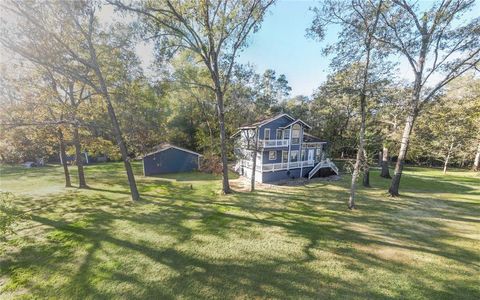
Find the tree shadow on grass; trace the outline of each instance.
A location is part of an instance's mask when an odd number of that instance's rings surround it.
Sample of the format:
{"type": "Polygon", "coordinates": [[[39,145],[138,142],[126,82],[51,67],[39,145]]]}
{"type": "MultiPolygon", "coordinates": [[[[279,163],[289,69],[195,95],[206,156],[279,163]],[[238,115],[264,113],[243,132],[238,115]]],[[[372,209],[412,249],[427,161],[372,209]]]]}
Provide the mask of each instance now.
{"type": "Polygon", "coordinates": [[[466,225],[475,224],[477,207],[468,202],[458,204],[452,200],[436,200],[422,193],[417,197],[404,197],[398,199],[371,197],[372,190],[358,192],[362,210],[351,212],[346,210],[343,195],[344,183],[322,183],[304,187],[287,187],[280,190],[259,190],[254,193],[238,193],[220,197],[213,192],[214,186],[190,189],[188,185],[155,180],[145,184],[142,201],[135,203],[128,201],[128,189],[115,187],[115,193],[100,184],[93,189],[35,199],[22,199],[17,203],[28,210],[31,216],[29,223],[42,224],[43,233],[35,232],[40,238],[19,247],[19,251],[8,252],[0,261],[0,274],[10,277],[12,282],[6,288],[26,287],[36,297],[83,298],[197,298],[310,298],[358,298],[381,299],[406,298],[477,298],[479,292],[475,282],[479,269],[475,263],[479,258],[474,249],[448,242],[456,237],[446,223],[461,222],[466,225]],[[396,253],[418,254],[434,258],[434,272],[411,258],[403,260],[380,253],[377,249],[387,249],[396,253]],[[453,281],[442,273],[450,273],[458,279],[453,281]]]}

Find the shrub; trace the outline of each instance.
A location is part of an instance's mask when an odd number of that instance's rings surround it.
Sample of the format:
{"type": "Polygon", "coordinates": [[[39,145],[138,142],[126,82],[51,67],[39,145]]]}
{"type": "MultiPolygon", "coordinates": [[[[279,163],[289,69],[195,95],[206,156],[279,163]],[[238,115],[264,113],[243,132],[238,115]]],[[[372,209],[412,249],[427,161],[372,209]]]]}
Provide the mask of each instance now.
{"type": "Polygon", "coordinates": [[[200,171],[213,174],[221,174],[222,172],[222,164],[221,159],[219,156],[212,154],[207,153],[202,158],[200,162],[200,171]]]}

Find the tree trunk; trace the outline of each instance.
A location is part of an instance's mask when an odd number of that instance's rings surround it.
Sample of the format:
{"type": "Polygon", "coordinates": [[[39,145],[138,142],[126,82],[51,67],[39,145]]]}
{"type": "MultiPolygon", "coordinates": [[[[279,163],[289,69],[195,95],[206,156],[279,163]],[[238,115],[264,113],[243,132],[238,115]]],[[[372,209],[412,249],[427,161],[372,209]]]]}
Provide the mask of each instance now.
{"type": "Polygon", "coordinates": [[[464,152],[462,156],[462,159],[460,164],[460,168],[464,168],[465,164],[466,156],[466,152],[464,152]]]}
{"type": "Polygon", "coordinates": [[[379,151],[378,156],[378,164],[381,168],[382,165],[382,161],[383,153],[382,151],[379,151]]]}
{"type": "Polygon", "coordinates": [[[83,161],[81,148],[79,134],[78,125],[75,124],[73,130],[73,142],[75,150],[75,158],[78,171],[79,188],[88,188],[87,184],[86,183],[83,165],[83,161]]]}
{"type": "Polygon", "coordinates": [[[389,165],[388,152],[388,148],[384,146],[383,149],[382,153],[381,172],[380,176],[384,178],[392,179],[391,178],[391,176],[389,172],[389,165]]]}
{"type": "Polygon", "coordinates": [[[451,143],[449,148],[444,162],[443,173],[444,174],[446,174],[447,170],[448,163],[451,156],[452,148],[453,150],[453,144],[454,146],[453,142],[451,143]]]}
{"type": "Polygon", "coordinates": [[[216,93],[217,106],[217,110],[219,122],[220,131],[221,157],[222,161],[223,189],[222,189],[224,194],[229,194],[231,191],[229,184],[228,173],[228,163],[227,158],[226,139],[225,127],[224,114],[224,109],[223,94],[218,87],[216,93]]]}
{"type": "Polygon", "coordinates": [[[255,131],[254,147],[252,148],[254,149],[253,154],[252,171],[251,182],[251,186],[250,190],[252,193],[255,189],[255,181],[256,165],[258,149],[258,133],[259,135],[258,126],[255,131]]]}
{"type": "Polygon", "coordinates": [[[413,109],[407,117],[406,122],[402,136],[401,145],[395,168],[394,175],[389,190],[390,196],[399,196],[399,187],[403,169],[404,163],[406,156],[409,143],[410,134],[411,134],[416,117],[417,113],[417,109],[413,109]]]}
{"type": "Polygon", "coordinates": [[[363,186],[366,187],[371,187],[370,184],[370,175],[369,168],[370,167],[366,166],[364,171],[363,182],[363,186]]]}
{"type": "Polygon", "coordinates": [[[473,170],[478,172],[479,170],[480,172],[480,141],[477,148],[477,151],[474,162],[473,169],[473,170]]]}
{"type": "Polygon", "coordinates": [[[70,175],[66,158],[66,150],[64,138],[61,128],[58,128],[57,132],[58,132],[60,156],[61,163],[63,167],[65,179],[65,187],[71,187],[71,182],[70,175]]]}
{"type": "MultiPolygon", "coordinates": [[[[113,107],[108,89],[98,63],[95,48],[92,42],[91,36],[91,32],[90,30],[87,36],[88,48],[90,56],[91,61],[93,65],[92,67],[99,83],[100,88],[98,89],[101,93],[107,105],[107,110],[111,121],[113,126],[113,130],[115,138],[120,150],[121,155],[127,175],[131,196],[133,201],[138,201],[140,197],[137,187],[133,171],[130,163],[130,159],[128,155],[128,151],[125,143],[123,139],[122,133],[113,107]]],[[[90,23],[91,26],[94,19],[92,17],[90,23]]]]}
{"type": "Polygon", "coordinates": [[[366,96],[364,90],[360,96],[361,123],[359,139],[359,145],[358,147],[354,169],[351,180],[350,195],[348,203],[348,209],[352,209],[356,208],[355,203],[356,182],[360,172],[360,167],[364,149],[364,140],[366,125],[366,96]]]}
{"type": "MultiPolygon", "coordinates": [[[[78,172],[79,188],[88,188],[86,183],[83,165],[83,161],[80,140],[79,133],[78,124],[73,124],[73,142],[75,150],[75,160],[77,167],[78,172]]],[[[71,80],[68,84],[68,95],[70,99],[71,107],[73,108],[72,119],[76,121],[76,111],[78,104],[75,99],[74,84],[71,80]]],[[[79,95],[80,99],[83,95],[79,95]]]]}
{"type": "Polygon", "coordinates": [[[414,68],[415,78],[411,100],[409,104],[409,111],[402,136],[401,145],[398,156],[394,174],[389,190],[390,195],[394,197],[399,195],[399,189],[401,177],[406,156],[408,149],[410,137],[418,112],[421,92],[423,87],[423,74],[430,38],[428,35],[423,35],[421,42],[421,46],[417,62],[418,68],[414,68]]]}
{"type": "Polygon", "coordinates": [[[128,154],[127,148],[123,139],[121,131],[114,109],[110,100],[110,96],[107,91],[104,95],[107,103],[107,110],[113,126],[115,138],[120,149],[122,159],[124,163],[124,167],[126,171],[130,189],[131,195],[133,201],[138,201],[140,198],[140,196],[137,188],[135,179],[128,154]]]}
{"type": "Polygon", "coordinates": [[[372,27],[371,31],[367,30],[367,37],[365,42],[366,56],[365,66],[363,72],[363,78],[362,87],[360,93],[360,101],[361,123],[359,138],[359,145],[358,149],[351,182],[350,195],[348,203],[348,208],[352,209],[356,208],[355,203],[356,180],[357,180],[360,170],[360,165],[363,155],[365,155],[365,161],[366,159],[366,154],[364,151],[365,138],[366,122],[366,117],[367,101],[366,96],[368,80],[370,60],[371,49],[371,45],[372,39],[376,29],[377,24],[380,14],[382,4],[382,0],[380,0],[376,11],[375,20],[372,27]]]}
{"type": "Polygon", "coordinates": [[[368,162],[367,153],[365,149],[364,148],[363,155],[363,176],[362,185],[365,187],[370,187],[370,172],[368,162]]]}

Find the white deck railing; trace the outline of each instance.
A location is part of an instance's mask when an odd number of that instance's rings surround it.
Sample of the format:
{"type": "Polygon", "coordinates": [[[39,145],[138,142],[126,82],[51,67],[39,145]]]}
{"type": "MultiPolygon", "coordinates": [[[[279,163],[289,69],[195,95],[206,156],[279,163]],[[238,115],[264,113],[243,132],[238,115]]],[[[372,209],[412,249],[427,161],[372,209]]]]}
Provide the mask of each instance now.
{"type": "MultiPolygon", "coordinates": [[[[262,172],[266,172],[284,170],[299,168],[304,167],[311,167],[315,165],[315,161],[311,160],[313,161],[302,161],[286,163],[281,163],[263,164],[259,164],[257,161],[256,170],[262,172]]],[[[244,160],[243,162],[243,166],[244,166],[251,169],[253,164],[251,161],[244,160]]]]}
{"type": "Polygon", "coordinates": [[[259,147],[263,148],[276,147],[288,147],[289,143],[289,140],[285,139],[277,139],[273,140],[259,140],[258,142],[259,147]]]}
{"type": "Polygon", "coordinates": [[[274,171],[291,169],[305,167],[310,167],[314,165],[316,163],[313,161],[300,161],[296,162],[284,163],[262,164],[262,171],[274,171]]]}
{"type": "Polygon", "coordinates": [[[327,159],[319,163],[309,172],[308,177],[310,179],[317,173],[319,169],[324,168],[331,168],[337,175],[339,174],[339,170],[337,166],[328,158],[327,159]]]}

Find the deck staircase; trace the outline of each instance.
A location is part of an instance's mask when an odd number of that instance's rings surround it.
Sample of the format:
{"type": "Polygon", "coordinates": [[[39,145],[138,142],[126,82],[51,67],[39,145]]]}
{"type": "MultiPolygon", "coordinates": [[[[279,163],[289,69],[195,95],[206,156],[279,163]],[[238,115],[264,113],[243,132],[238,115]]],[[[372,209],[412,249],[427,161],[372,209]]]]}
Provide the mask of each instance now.
{"type": "Polygon", "coordinates": [[[315,166],[308,174],[308,179],[310,179],[322,168],[331,168],[338,176],[339,172],[338,167],[329,159],[327,158],[326,160],[322,161],[315,165],[315,166]]]}

